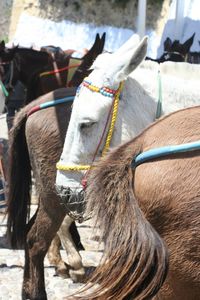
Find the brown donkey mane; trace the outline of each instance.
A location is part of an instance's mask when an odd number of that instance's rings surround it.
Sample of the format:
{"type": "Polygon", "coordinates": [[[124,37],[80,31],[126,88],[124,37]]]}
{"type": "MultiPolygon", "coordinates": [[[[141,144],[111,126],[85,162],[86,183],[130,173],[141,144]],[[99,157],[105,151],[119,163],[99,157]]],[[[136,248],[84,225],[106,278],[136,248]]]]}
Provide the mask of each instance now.
{"type": "MultiPolygon", "coordinates": [[[[187,208],[186,213],[179,212],[170,190],[164,191],[165,184],[170,184],[171,190],[175,180],[177,184],[173,191],[178,200],[184,200],[183,192],[189,191],[183,186],[180,169],[183,174],[188,171],[187,157],[192,159],[193,167],[198,166],[196,162],[200,151],[182,154],[174,154],[169,157],[155,160],[137,167],[135,171],[130,168],[133,158],[143,151],[153,148],[195,141],[200,139],[200,106],[178,111],[162,118],[148,127],[134,139],[113,150],[96,164],[89,177],[87,192],[87,209],[86,214],[92,214],[101,231],[102,238],[105,243],[105,249],[101,264],[91,278],[92,285],[101,284],[94,291],[84,296],[84,292],[91,287],[91,283],[79,294],[74,296],[75,299],[119,299],[150,299],[159,291],[166,277],[168,269],[168,252],[164,240],[167,241],[167,246],[173,244],[173,240],[168,242],[171,237],[169,231],[174,232],[177,225],[183,228],[188,226],[184,220],[186,216],[190,219],[193,212],[187,208]],[[174,176],[174,180],[168,177],[171,172],[174,176]],[[165,198],[170,202],[162,203],[165,198]],[[181,191],[175,191],[181,186],[181,191]],[[175,170],[179,170],[176,177],[175,170]],[[181,219],[180,225],[176,222],[181,219]],[[163,180],[164,187],[162,186],[161,179],[163,180]]],[[[182,293],[174,296],[158,299],[186,299],[182,293]]],[[[190,176],[188,180],[195,180],[189,185],[198,187],[198,180],[190,176]]],[[[171,261],[175,261],[172,254],[171,261]]],[[[191,291],[191,299],[197,299],[192,296],[191,291]]],[[[195,290],[192,295],[197,295],[195,290]]]]}

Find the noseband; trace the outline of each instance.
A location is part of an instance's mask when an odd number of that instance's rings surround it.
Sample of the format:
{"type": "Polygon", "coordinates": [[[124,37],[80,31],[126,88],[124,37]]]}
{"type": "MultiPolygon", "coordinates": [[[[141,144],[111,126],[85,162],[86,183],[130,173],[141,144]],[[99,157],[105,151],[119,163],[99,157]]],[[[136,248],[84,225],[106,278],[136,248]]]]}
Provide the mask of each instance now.
{"type": "MultiPolygon", "coordinates": [[[[65,165],[58,162],[56,166],[57,170],[66,171],[83,171],[90,170],[94,161],[100,146],[106,130],[110,117],[110,116],[112,112],[112,116],[110,124],[110,128],[109,128],[102,154],[103,157],[108,150],[110,146],[111,141],[113,134],[114,127],[116,120],[118,108],[119,101],[119,97],[123,87],[123,83],[120,83],[119,87],[117,90],[113,90],[109,88],[105,87],[100,88],[93,85],[86,79],[85,79],[82,84],[85,87],[92,91],[92,92],[101,93],[103,96],[113,98],[113,101],[108,115],[106,124],[102,134],[101,138],[94,155],[91,165],[82,165],[78,166],[70,165],[65,165]]],[[[86,183],[82,182],[84,188],[86,183]]]]}

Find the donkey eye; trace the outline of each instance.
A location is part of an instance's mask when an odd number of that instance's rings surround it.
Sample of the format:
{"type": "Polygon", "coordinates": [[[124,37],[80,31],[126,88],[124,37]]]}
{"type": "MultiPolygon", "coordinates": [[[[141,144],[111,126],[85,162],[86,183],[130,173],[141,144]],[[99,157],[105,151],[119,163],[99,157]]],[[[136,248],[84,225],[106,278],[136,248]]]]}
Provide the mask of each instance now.
{"type": "Polygon", "coordinates": [[[84,130],[85,129],[90,128],[97,123],[95,122],[86,122],[84,123],[80,123],[80,130],[84,130]]]}

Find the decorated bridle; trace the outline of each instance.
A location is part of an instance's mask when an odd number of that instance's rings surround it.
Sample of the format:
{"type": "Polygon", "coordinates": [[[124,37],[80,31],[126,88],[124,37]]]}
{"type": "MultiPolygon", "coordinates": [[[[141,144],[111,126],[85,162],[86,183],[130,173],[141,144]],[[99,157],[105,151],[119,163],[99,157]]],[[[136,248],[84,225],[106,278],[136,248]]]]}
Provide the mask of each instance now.
{"type": "MultiPolygon", "coordinates": [[[[87,88],[93,92],[100,93],[104,96],[106,97],[113,98],[112,104],[108,114],[105,126],[99,142],[96,149],[92,160],[91,165],[65,165],[58,162],[56,165],[57,170],[66,171],[89,171],[92,167],[101,144],[107,128],[110,118],[111,117],[111,120],[109,129],[107,135],[105,144],[102,152],[102,156],[104,156],[108,150],[110,146],[111,140],[113,135],[114,127],[116,120],[118,109],[119,99],[123,86],[123,82],[121,83],[120,84],[118,89],[116,90],[111,89],[106,87],[102,87],[100,88],[91,84],[91,82],[89,82],[87,78],[83,81],[82,85],[87,88]]],[[[86,187],[86,176],[85,174],[84,178],[81,183],[84,188],[86,187]]]]}

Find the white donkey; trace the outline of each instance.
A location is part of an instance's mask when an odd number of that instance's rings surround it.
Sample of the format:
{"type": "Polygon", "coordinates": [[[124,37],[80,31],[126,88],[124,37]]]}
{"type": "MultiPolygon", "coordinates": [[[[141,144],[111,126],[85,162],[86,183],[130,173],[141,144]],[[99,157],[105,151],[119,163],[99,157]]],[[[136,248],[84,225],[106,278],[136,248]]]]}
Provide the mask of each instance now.
{"type": "MultiPolygon", "coordinates": [[[[139,133],[148,125],[155,120],[159,87],[157,76],[156,64],[151,65],[145,62],[143,64],[139,70],[135,70],[143,60],[146,54],[147,44],[146,36],[135,49],[135,39],[131,38],[129,41],[113,54],[106,53],[99,56],[93,64],[93,71],[81,86],[81,87],[75,98],[70,123],[68,129],[62,154],[58,166],[56,185],[59,193],[68,207],[74,215],[78,215],[83,201],[83,185],[85,185],[88,167],[102,155],[105,143],[111,147],[115,147],[132,138],[139,133]],[[124,85],[120,97],[119,104],[117,110],[117,95],[120,85],[124,80],[124,85]],[[139,82],[135,79],[138,78],[139,82]]],[[[161,74],[161,80],[164,84],[163,91],[163,113],[168,112],[191,105],[200,104],[200,88],[197,83],[193,88],[193,97],[188,104],[184,95],[186,88],[193,83],[188,81],[181,87],[176,86],[176,77],[167,75],[161,74]],[[175,91],[177,87],[179,92],[175,91]]],[[[63,241],[65,237],[65,226],[63,222],[59,233],[63,241]]],[[[73,254],[78,259],[79,255],[74,249],[73,254]]],[[[68,223],[66,229],[69,225],[69,217],[66,219],[68,223]]]]}
{"type": "MultiPolygon", "coordinates": [[[[146,54],[147,42],[146,36],[135,49],[132,48],[131,39],[121,48],[112,54],[106,53],[99,56],[94,63],[92,67],[93,71],[86,80],[91,85],[83,84],[75,98],[70,122],[66,136],[65,142],[59,165],[76,166],[92,164],[94,154],[104,129],[108,113],[112,105],[114,96],[109,98],[98,90],[104,87],[117,91],[121,82],[124,81],[124,86],[120,96],[119,105],[116,122],[110,146],[114,147],[132,138],[148,125],[155,120],[159,88],[158,87],[157,72],[152,72],[152,67],[148,68],[140,67],[138,71],[132,72],[142,61],[146,54]],[[97,87],[96,90],[90,87],[97,87]]],[[[163,114],[171,112],[187,106],[196,105],[200,104],[200,91],[199,78],[196,82],[171,76],[167,73],[161,74],[161,80],[164,85],[162,91],[163,103],[163,114]]],[[[57,187],[76,188],[81,186],[81,181],[84,172],[74,171],[69,168],[66,170],[58,170],[56,182],[57,187]]],[[[104,146],[106,133],[104,135],[97,153],[95,159],[99,157],[104,146]]],[[[143,62],[144,66],[149,63],[143,62]]]]}

